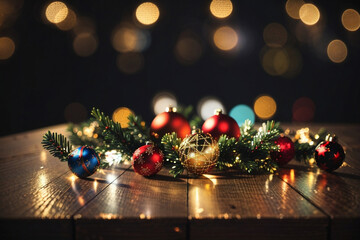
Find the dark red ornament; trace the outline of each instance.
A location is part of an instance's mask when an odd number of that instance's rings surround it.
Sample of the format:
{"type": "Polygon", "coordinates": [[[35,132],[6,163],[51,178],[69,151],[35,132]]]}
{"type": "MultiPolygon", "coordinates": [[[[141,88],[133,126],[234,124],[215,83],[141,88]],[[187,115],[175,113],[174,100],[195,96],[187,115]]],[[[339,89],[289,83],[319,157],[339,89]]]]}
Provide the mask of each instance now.
{"type": "Polygon", "coordinates": [[[315,149],[315,159],[317,164],[319,168],[327,171],[330,172],[340,167],[344,161],[345,157],[345,154],[343,149],[342,146],[338,143],[334,141],[324,141],[320,143],[319,143],[317,147],[315,149]]]}
{"type": "Polygon", "coordinates": [[[280,147],[278,151],[271,151],[270,154],[272,160],[276,162],[279,166],[283,166],[287,164],[288,162],[294,158],[295,154],[295,149],[294,144],[290,138],[286,136],[280,136],[273,142],[280,147]]]}
{"type": "Polygon", "coordinates": [[[170,133],[175,132],[179,138],[183,139],[184,138],[191,133],[191,128],[188,122],[184,116],[179,113],[175,112],[175,108],[169,107],[166,112],[157,115],[153,120],[150,126],[150,132],[152,137],[156,139],[161,139],[166,133],[170,133]]]}
{"type": "Polygon", "coordinates": [[[156,147],[152,144],[147,144],[137,149],[134,153],[132,158],[132,162],[131,162],[135,172],[143,176],[149,176],[154,175],[161,170],[161,169],[163,165],[163,154],[160,149],[156,147]]]}
{"type": "Polygon", "coordinates": [[[219,139],[221,135],[226,134],[229,138],[233,137],[237,139],[240,137],[240,129],[236,121],[231,117],[227,115],[223,114],[221,110],[216,110],[215,115],[214,115],[206,120],[203,125],[202,128],[203,133],[207,133],[211,134],[212,137],[217,140],[219,139]]]}

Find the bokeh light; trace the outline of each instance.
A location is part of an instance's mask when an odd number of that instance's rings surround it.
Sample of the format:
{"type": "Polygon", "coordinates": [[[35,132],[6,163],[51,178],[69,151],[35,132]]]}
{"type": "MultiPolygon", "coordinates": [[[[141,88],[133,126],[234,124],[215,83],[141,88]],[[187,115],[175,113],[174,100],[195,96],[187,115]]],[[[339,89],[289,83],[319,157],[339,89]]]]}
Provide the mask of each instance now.
{"type": "Polygon", "coordinates": [[[138,51],[138,52],[142,51],[149,46],[150,38],[148,34],[143,30],[137,29],[136,28],[131,26],[127,27],[123,27],[117,27],[113,33],[112,40],[112,44],[115,50],[119,52],[125,52],[138,51]]]}
{"type": "Polygon", "coordinates": [[[96,30],[95,24],[92,19],[91,19],[87,17],[79,16],[81,17],[77,17],[77,20],[76,25],[73,29],[74,34],[77,35],[81,34],[82,33],[88,33],[95,34],[96,30]]]}
{"type": "Polygon", "coordinates": [[[300,9],[303,4],[304,6],[304,1],[302,0],[287,0],[286,5],[285,3],[285,8],[287,13],[291,18],[296,19],[300,19],[299,12],[300,9]]]}
{"type": "Polygon", "coordinates": [[[153,97],[152,104],[154,113],[157,115],[163,112],[165,112],[166,108],[170,106],[175,107],[177,106],[177,102],[176,98],[172,93],[165,91],[157,94],[153,97]]]}
{"type": "Polygon", "coordinates": [[[213,0],[210,5],[210,11],[214,17],[215,16],[217,18],[225,18],[229,16],[232,12],[233,10],[233,6],[231,1],[229,0],[213,0]]]}
{"type": "Polygon", "coordinates": [[[146,25],[151,25],[155,23],[158,19],[160,14],[159,8],[154,3],[150,2],[146,2],[141,4],[137,7],[135,14],[136,18],[141,24],[146,25]]]}
{"type": "Polygon", "coordinates": [[[250,106],[243,104],[239,104],[232,108],[229,113],[230,116],[235,119],[239,126],[241,126],[248,118],[253,124],[255,121],[255,116],[254,112],[250,106]]]}
{"type": "Polygon", "coordinates": [[[175,49],[175,55],[178,61],[182,64],[187,65],[195,63],[201,56],[202,54],[202,46],[198,39],[190,34],[182,34],[184,35],[180,36],[176,44],[175,49]]]}
{"type": "Polygon", "coordinates": [[[232,28],[228,26],[224,26],[217,29],[214,34],[213,39],[215,46],[221,50],[226,51],[232,50],[233,49],[237,46],[238,42],[238,36],[235,30],[232,28]]]}
{"type": "Polygon", "coordinates": [[[319,21],[320,17],[320,13],[318,9],[315,5],[310,3],[305,3],[307,4],[302,5],[299,11],[299,16],[301,20],[301,21],[307,25],[313,25],[317,23],[319,21]]]}
{"type": "Polygon", "coordinates": [[[112,117],[113,121],[118,123],[120,124],[122,128],[127,128],[129,125],[129,121],[128,117],[133,114],[135,114],[129,108],[125,107],[118,107],[113,113],[112,117]]]}
{"type": "Polygon", "coordinates": [[[134,74],[138,72],[142,69],[144,65],[144,61],[145,61],[143,56],[141,53],[133,52],[129,52],[127,53],[123,53],[118,55],[116,62],[118,69],[123,72],[127,74],[134,74]]]}
{"type": "Polygon", "coordinates": [[[73,103],[71,103],[65,107],[64,114],[66,121],[74,123],[79,123],[85,121],[87,118],[87,110],[83,104],[76,102],[73,103]]]}
{"type": "Polygon", "coordinates": [[[65,3],[58,1],[56,1],[51,3],[46,7],[45,14],[45,15],[48,21],[52,23],[57,24],[65,20],[69,12],[68,8],[65,3]]]}
{"type": "Polygon", "coordinates": [[[97,38],[93,35],[94,34],[84,32],[76,36],[73,42],[73,46],[75,53],[79,56],[83,57],[87,57],[91,55],[96,51],[98,44],[97,38]]]}
{"type": "Polygon", "coordinates": [[[313,101],[310,98],[306,97],[301,97],[295,101],[292,108],[293,120],[299,122],[309,122],[314,118],[315,112],[315,105],[313,101]]]}
{"type": "Polygon", "coordinates": [[[282,75],[286,73],[288,71],[289,67],[289,58],[288,54],[286,50],[282,48],[271,48],[265,50],[262,59],[262,65],[264,69],[269,75],[276,76],[282,75]]]}
{"type": "Polygon", "coordinates": [[[13,40],[11,38],[7,37],[0,37],[0,60],[5,60],[9,58],[14,54],[15,50],[15,44],[13,40]]]}
{"type": "Polygon", "coordinates": [[[345,29],[346,29],[349,31],[355,31],[359,29],[360,25],[360,16],[358,12],[356,10],[352,9],[348,9],[344,11],[341,18],[342,23],[345,29]]]}
{"type": "Polygon", "coordinates": [[[75,12],[71,9],[68,9],[69,11],[66,18],[62,21],[58,23],[56,23],[56,25],[59,29],[63,31],[67,31],[73,29],[76,25],[77,21],[77,17],[75,12]]]}
{"type": "Polygon", "coordinates": [[[337,39],[332,41],[328,44],[327,51],[327,53],[330,60],[335,63],[340,63],[344,61],[346,59],[347,55],[347,48],[344,42],[340,40],[337,39]]]}
{"type": "Polygon", "coordinates": [[[23,3],[24,0],[0,0],[0,29],[3,28],[11,27],[13,25],[20,14],[23,3]]]}
{"type": "Polygon", "coordinates": [[[275,114],[277,109],[277,105],[274,99],[270,96],[266,95],[262,95],[255,100],[254,105],[254,111],[256,115],[257,116],[261,119],[263,119],[263,120],[271,118],[275,114]]]}
{"type": "Polygon", "coordinates": [[[284,46],[287,41],[287,32],[284,26],[278,23],[269,23],[265,28],[263,32],[263,37],[266,44],[267,45],[270,47],[280,47],[284,46]]]}
{"type": "Polygon", "coordinates": [[[227,113],[226,112],[226,110],[224,106],[221,101],[217,98],[216,97],[208,96],[209,97],[205,97],[200,100],[197,106],[197,109],[198,113],[203,120],[205,120],[214,115],[216,109],[221,109],[223,114],[227,113]]]}

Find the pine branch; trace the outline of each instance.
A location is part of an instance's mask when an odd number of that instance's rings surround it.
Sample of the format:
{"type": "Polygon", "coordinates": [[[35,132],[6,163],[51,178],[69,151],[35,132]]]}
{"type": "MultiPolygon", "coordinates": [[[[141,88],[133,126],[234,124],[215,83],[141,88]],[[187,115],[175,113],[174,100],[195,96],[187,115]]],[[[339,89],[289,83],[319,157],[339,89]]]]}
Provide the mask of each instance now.
{"type": "Polygon", "coordinates": [[[43,148],[49,151],[51,155],[58,158],[62,161],[67,161],[68,157],[71,152],[72,147],[70,143],[64,135],[56,133],[53,133],[49,131],[48,132],[44,134],[42,142],[43,148]]]}
{"type": "Polygon", "coordinates": [[[74,124],[72,123],[68,124],[67,130],[70,134],[69,139],[72,144],[72,145],[79,146],[88,146],[97,147],[101,145],[103,141],[102,136],[101,138],[100,132],[99,125],[97,121],[91,118],[92,119],[90,119],[79,124],[74,124]]]}
{"type": "Polygon", "coordinates": [[[128,116],[129,121],[127,129],[126,129],[129,134],[133,135],[134,140],[140,143],[140,144],[144,144],[148,141],[150,141],[150,138],[149,129],[147,128],[145,123],[140,116],[137,116],[133,114],[132,114],[128,116]]]}
{"type": "Polygon", "coordinates": [[[236,158],[238,147],[238,141],[234,138],[230,138],[225,135],[221,135],[218,142],[219,148],[219,152],[220,152],[216,167],[221,170],[233,167],[236,158]]]}
{"type": "Polygon", "coordinates": [[[120,124],[111,120],[109,116],[107,116],[102,112],[99,109],[93,108],[91,114],[99,123],[99,126],[102,131],[102,133],[105,142],[104,149],[112,150],[114,149],[120,151],[122,155],[126,158],[131,158],[133,153],[140,145],[136,142],[131,134],[126,134],[122,129],[120,124]]]}
{"type": "Polygon", "coordinates": [[[171,166],[170,174],[173,174],[174,176],[175,177],[180,174],[184,171],[184,168],[181,163],[179,154],[178,153],[178,149],[181,142],[181,138],[177,138],[177,134],[174,132],[170,134],[168,133],[163,136],[161,140],[161,144],[162,150],[164,154],[164,161],[165,159],[164,165],[167,166],[171,166]]]}

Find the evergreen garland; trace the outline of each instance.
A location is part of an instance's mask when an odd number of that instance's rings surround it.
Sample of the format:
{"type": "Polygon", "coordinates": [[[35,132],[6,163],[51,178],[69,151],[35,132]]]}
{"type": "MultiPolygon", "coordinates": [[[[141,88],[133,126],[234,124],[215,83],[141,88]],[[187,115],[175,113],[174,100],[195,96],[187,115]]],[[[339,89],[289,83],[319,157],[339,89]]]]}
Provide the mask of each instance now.
{"type": "MultiPolygon", "coordinates": [[[[122,128],[120,124],[114,121],[98,109],[93,108],[91,112],[92,118],[85,122],[78,125],[70,124],[67,130],[71,133],[70,139],[73,144],[82,146],[87,145],[94,147],[99,154],[101,161],[100,168],[107,168],[110,164],[106,160],[105,153],[109,151],[115,151],[121,153],[121,161],[130,160],[135,150],[144,145],[151,140],[150,136],[150,132],[144,121],[138,116],[132,113],[129,117],[128,128],[122,128]],[[83,134],[90,129],[93,133],[89,134],[83,134]],[[81,134],[77,133],[81,130],[81,134]]],[[[272,121],[268,121],[262,124],[260,128],[256,130],[253,123],[247,119],[240,128],[241,136],[237,139],[223,135],[218,139],[219,150],[220,154],[215,168],[222,170],[229,170],[233,169],[251,174],[264,173],[274,173],[278,167],[276,163],[270,159],[270,151],[276,151],[280,148],[273,142],[283,131],[280,127],[280,123],[272,121]]],[[[300,129],[295,133],[287,133],[293,136],[293,140],[295,148],[296,159],[308,163],[313,156],[315,148],[319,142],[324,141],[327,133],[323,128],[317,135],[311,135],[308,129],[300,129]]],[[[176,133],[167,133],[161,139],[154,143],[161,149],[164,155],[164,166],[170,169],[170,173],[175,177],[183,172],[184,168],[180,160],[178,149],[182,140],[177,137],[176,133]]],[[[72,146],[64,135],[55,133],[48,131],[43,137],[42,145],[46,149],[55,157],[59,158],[62,162],[67,160],[72,148],[72,146]]],[[[193,128],[199,128],[202,121],[193,111],[192,107],[180,108],[180,110],[189,121],[192,121],[193,128]]]]}

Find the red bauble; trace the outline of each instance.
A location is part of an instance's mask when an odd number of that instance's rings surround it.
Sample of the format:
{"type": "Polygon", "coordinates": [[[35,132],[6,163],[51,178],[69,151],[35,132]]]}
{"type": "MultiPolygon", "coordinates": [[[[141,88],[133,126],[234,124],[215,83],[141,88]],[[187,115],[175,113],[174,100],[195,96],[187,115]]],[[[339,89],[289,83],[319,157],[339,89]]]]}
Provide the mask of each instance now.
{"type": "Polygon", "coordinates": [[[276,145],[280,146],[278,151],[271,151],[270,154],[272,160],[276,162],[279,166],[282,166],[288,163],[295,155],[295,149],[294,144],[290,138],[285,136],[280,136],[274,141],[276,145]]]}
{"type": "Polygon", "coordinates": [[[210,133],[213,138],[217,140],[219,139],[221,135],[226,134],[229,138],[233,137],[237,139],[240,137],[240,129],[236,121],[231,117],[227,115],[223,114],[221,110],[217,110],[213,116],[207,119],[204,123],[202,127],[202,131],[205,133],[210,133]]]}
{"type": "Polygon", "coordinates": [[[317,147],[315,149],[315,159],[317,164],[319,168],[330,172],[340,167],[344,161],[345,158],[345,154],[343,149],[341,145],[334,141],[322,141],[324,142],[319,143],[317,147]]]}
{"type": "Polygon", "coordinates": [[[175,132],[179,138],[183,139],[184,138],[191,133],[191,128],[188,122],[184,116],[176,112],[171,107],[167,109],[167,111],[157,115],[153,120],[150,127],[150,133],[153,138],[157,139],[161,139],[166,133],[170,133],[175,132]]]}
{"type": "Polygon", "coordinates": [[[143,176],[148,176],[155,175],[156,173],[160,171],[163,165],[163,155],[160,149],[156,147],[152,144],[148,144],[141,147],[136,150],[133,155],[132,160],[132,165],[134,169],[135,172],[143,176]]]}

